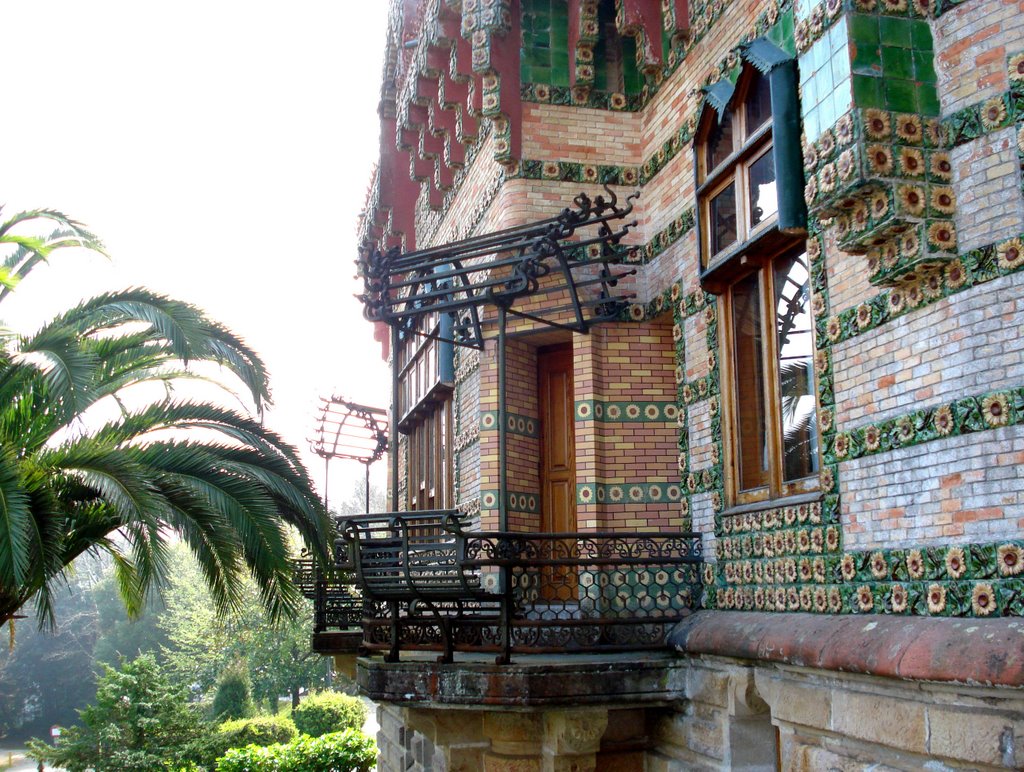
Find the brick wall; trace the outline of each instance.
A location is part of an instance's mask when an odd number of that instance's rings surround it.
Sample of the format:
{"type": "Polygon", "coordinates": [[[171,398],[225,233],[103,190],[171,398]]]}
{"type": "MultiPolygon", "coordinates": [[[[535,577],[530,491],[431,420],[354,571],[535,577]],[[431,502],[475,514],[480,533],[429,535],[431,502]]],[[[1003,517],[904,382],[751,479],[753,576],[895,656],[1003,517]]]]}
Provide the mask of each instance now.
{"type": "MultiPolygon", "coordinates": [[[[957,199],[955,219],[960,250],[967,250],[1019,235],[1024,231],[1024,199],[1021,195],[1021,175],[1016,140],[1016,127],[1011,126],[952,149],[953,184],[957,199]]],[[[1019,43],[1024,49],[1024,39],[1019,43]]]]}
{"type": "Polygon", "coordinates": [[[834,229],[830,228],[824,233],[824,250],[828,280],[830,312],[836,314],[853,307],[876,294],[879,290],[870,284],[866,256],[848,253],[837,248],[834,229]]]}
{"type": "Polygon", "coordinates": [[[641,151],[640,114],[581,108],[569,106],[523,103],[523,157],[532,159],[565,160],[605,164],[635,165],[641,151]]]}
{"type": "Polygon", "coordinates": [[[1024,320],[1024,275],[1019,273],[988,282],[897,319],[881,327],[833,347],[836,401],[836,422],[842,431],[957,398],[1024,384],[1024,340],[1019,333],[1024,320]]]}
{"type": "Polygon", "coordinates": [[[981,543],[1019,536],[1024,525],[1024,427],[1010,427],[983,433],[954,437],[853,460],[841,466],[841,490],[845,514],[844,543],[846,549],[871,549],[879,547],[931,546],[960,543],[981,543]]]}
{"type": "Polygon", "coordinates": [[[973,0],[949,11],[931,22],[936,54],[936,69],[942,114],[946,115],[992,96],[1002,95],[1008,88],[1006,57],[1024,49],[1024,3],[1019,0],[973,0]]]}

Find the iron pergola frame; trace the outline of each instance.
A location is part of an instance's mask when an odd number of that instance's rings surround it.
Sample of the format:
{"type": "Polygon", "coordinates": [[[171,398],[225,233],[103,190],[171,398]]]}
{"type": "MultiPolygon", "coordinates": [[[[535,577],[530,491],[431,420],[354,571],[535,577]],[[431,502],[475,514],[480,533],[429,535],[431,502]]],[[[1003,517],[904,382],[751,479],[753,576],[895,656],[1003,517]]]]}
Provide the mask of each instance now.
{"type": "MultiPolygon", "coordinates": [[[[390,326],[392,357],[392,410],[398,410],[400,381],[396,358],[403,336],[419,334],[477,349],[484,348],[484,311],[489,308],[496,310],[497,333],[499,465],[499,530],[507,530],[507,461],[506,348],[509,315],[555,328],[586,334],[593,324],[616,319],[634,295],[614,293],[619,281],[637,272],[635,268],[620,268],[624,252],[618,244],[638,221],[626,221],[640,192],[631,193],[620,207],[616,194],[605,184],[606,197],[599,194],[592,199],[582,192],[558,215],[528,224],[404,254],[396,247],[382,253],[376,246],[366,245],[360,251],[359,264],[365,291],[360,297],[366,318],[390,326]],[[448,314],[453,321],[451,338],[419,329],[423,320],[431,314],[448,314]],[[528,312],[514,308],[517,300],[567,294],[567,302],[528,312]]],[[[399,415],[390,420],[391,504],[398,509],[398,459],[396,434],[399,415]]]]}
{"type": "Polygon", "coordinates": [[[330,397],[322,397],[316,430],[310,441],[311,450],[325,460],[324,505],[326,510],[328,501],[328,466],[330,461],[336,459],[354,460],[365,466],[365,491],[366,513],[369,514],[370,498],[370,465],[381,459],[389,446],[389,419],[386,409],[356,403],[335,395],[330,397]]]}

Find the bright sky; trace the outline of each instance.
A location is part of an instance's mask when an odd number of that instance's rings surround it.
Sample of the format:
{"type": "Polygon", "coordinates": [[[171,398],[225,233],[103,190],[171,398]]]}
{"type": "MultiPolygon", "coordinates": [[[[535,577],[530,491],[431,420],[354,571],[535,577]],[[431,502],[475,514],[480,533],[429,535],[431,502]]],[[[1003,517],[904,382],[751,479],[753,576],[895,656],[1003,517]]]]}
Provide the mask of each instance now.
{"type": "MultiPolygon", "coordinates": [[[[5,117],[0,133],[4,146],[0,196],[7,215],[35,207],[54,207],[87,224],[106,244],[113,259],[67,256],[34,273],[4,308],[5,322],[28,330],[54,313],[100,291],[142,285],[197,305],[240,335],[264,357],[271,372],[275,405],[266,422],[305,452],[314,478],[323,485],[323,461],[308,451],[319,396],[337,392],[353,400],[387,407],[390,386],[387,371],[354,294],[355,228],[378,147],[377,107],[388,1],[294,0],[284,3],[261,0],[180,0],[172,4],[127,0],[10,0],[4,2],[0,62],[5,117]]],[[[363,468],[354,462],[335,461],[330,468],[331,498],[349,491],[363,468]]],[[[384,461],[375,465],[375,478],[383,481],[384,461]]]]}

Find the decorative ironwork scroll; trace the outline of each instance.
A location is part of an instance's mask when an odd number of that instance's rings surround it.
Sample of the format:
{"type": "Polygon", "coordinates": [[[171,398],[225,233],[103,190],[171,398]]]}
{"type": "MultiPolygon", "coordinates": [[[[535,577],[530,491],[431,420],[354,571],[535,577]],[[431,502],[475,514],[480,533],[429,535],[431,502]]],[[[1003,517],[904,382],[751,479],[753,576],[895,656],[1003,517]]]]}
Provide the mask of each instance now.
{"type": "Polygon", "coordinates": [[[503,308],[509,313],[547,325],[585,332],[593,323],[613,318],[633,295],[614,293],[618,281],[634,273],[635,269],[616,268],[625,253],[618,244],[637,221],[625,222],[639,193],[632,193],[621,207],[615,193],[605,186],[608,197],[598,195],[592,199],[583,192],[574,198],[574,205],[545,220],[402,255],[396,247],[382,254],[375,246],[365,246],[358,261],[366,292],[359,296],[367,319],[385,323],[409,333],[417,333],[419,318],[431,313],[450,313],[455,321],[453,343],[478,348],[483,347],[482,312],[485,306],[503,308]],[[528,314],[514,309],[516,300],[539,295],[557,298],[567,294],[568,302],[556,301],[528,314]]]}

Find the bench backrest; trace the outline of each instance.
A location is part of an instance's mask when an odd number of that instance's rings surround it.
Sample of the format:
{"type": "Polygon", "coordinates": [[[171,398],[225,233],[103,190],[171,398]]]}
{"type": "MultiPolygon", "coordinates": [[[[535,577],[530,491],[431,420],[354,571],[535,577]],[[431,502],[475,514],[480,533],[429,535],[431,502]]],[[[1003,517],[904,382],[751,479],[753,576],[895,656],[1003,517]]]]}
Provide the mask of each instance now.
{"type": "Polygon", "coordinates": [[[454,532],[461,524],[461,517],[457,510],[435,510],[426,512],[392,513],[386,523],[382,514],[368,519],[349,519],[345,524],[344,537],[350,544],[358,580],[368,596],[379,599],[454,599],[473,596],[479,585],[475,572],[464,573],[459,565],[458,542],[454,532]]]}

